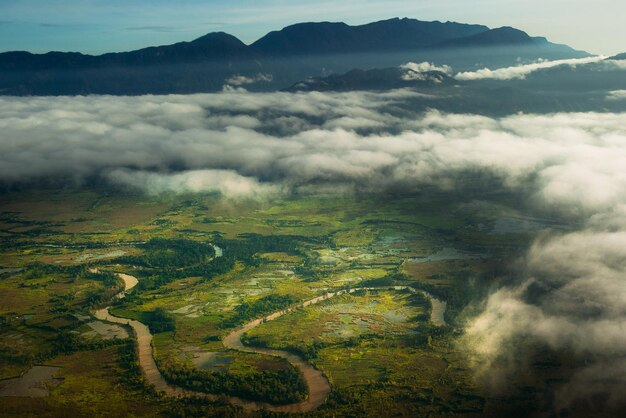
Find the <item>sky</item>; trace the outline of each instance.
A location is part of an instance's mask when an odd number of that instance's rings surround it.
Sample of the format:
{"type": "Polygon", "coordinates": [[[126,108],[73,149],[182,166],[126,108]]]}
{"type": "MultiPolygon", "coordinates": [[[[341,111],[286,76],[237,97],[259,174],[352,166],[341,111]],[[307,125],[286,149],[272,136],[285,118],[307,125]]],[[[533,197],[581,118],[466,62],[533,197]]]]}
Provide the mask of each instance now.
{"type": "Polygon", "coordinates": [[[484,24],[491,27],[514,26],[534,36],[545,36],[553,42],[566,44],[589,52],[608,55],[626,51],[626,28],[623,24],[623,18],[626,14],[626,2],[619,0],[500,0],[346,0],[341,2],[325,0],[310,2],[299,0],[207,0],[0,0],[0,51],[25,50],[38,53],[50,51],[75,51],[93,54],[121,51],[191,40],[212,31],[225,31],[249,44],[272,30],[303,21],[343,21],[350,24],[361,24],[394,17],[408,17],[423,20],[453,21],[484,24]]]}

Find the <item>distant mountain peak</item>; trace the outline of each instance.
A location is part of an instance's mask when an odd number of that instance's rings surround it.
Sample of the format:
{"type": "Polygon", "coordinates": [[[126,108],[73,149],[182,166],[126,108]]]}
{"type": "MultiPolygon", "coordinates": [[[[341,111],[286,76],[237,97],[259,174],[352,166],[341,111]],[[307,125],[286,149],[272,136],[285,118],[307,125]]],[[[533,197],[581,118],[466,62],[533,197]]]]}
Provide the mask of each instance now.
{"type": "Polygon", "coordinates": [[[487,26],[456,23],[452,22],[428,22],[407,18],[393,18],[356,26],[351,26],[344,23],[330,22],[308,22],[288,26],[278,31],[271,32],[251,45],[252,48],[264,54],[275,56],[290,56],[311,54],[348,53],[413,50],[421,49],[446,40],[480,33],[488,30],[487,26]]]}
{"type": "Polygon", "coordinates": [[[509,26],[502,26],[504,27],[495,28],[483,33],[477,35],[475,36],[490,37],[499,37],[506,40],[512,41],[523,42],[528,42],[533,40],[526,32],[509,26]]]}
{"type": "Polygon", "coordinates": [[[476,34],[465,37],[448,40],[436,45],[440,47],[480,47],[518,45],[531,45],[540,43],[525,32],[509,26],[506,26],[498,28],[492,29],[476,34]]]}
{"type": "Polygon", "coordinates": [[[238,44],[245,45],[244,43],[234,36],[224,32],[212,32],[195,39],[190,43],[213,42],[230,42],[238,44]]]}

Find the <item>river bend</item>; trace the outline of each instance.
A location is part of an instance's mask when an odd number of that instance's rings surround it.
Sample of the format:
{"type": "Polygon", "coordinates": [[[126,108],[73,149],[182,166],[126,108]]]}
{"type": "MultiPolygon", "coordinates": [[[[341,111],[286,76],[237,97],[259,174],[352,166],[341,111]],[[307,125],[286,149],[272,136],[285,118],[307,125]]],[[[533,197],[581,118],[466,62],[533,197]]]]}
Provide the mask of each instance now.
{"type": "MultiPolygon", "coordinates": [[[[250,321],[231,332],[223,340],[224,346],[231,349],[247,352],[264,354],[283,358],[301,371],[308,388],[308,398],[300,402],[286,405],[275,405],[267,403],[251,401],[231,396],[195,392],[171,385],[164,379],[155,362],[152,349],[152,341],[153,337],[148,327],[139,321],[115,316],[110,313],[110,306],[95,311],[94,316],[100,320],[125,325],[131,327],[137,340],[137,346],[140,367],[147,381],[154,386],[157,391],[161,391],[171,396],[198,396],[213,400],[224,400],[249,410],[257,410],[264,409],[276,412],[307,412],[315,409],[323,404],[332,390],[326,377],[318,370],[300,356],[286,351],[245,346],[241,340],[242,335],[261,324],[268,321],[274,320],[299,308],[316,304],[339,295],[352,293],[364,290],[408,290],[415,293],[423,293],[431,302],[432,307],[430,321],[437,326],[445,325],[444,315],[446,307],[446,302],[440,301],[428,293],[408,286],[382,286],[380,287],[360,287],[332,292],[310,299],[292,307],[272,313],[264,317],[250,321]]],[[[115,297],[121,298],[139,283],[135,277],[125,274],[117,274],[124,282],[124,290],[115,297]]]]}

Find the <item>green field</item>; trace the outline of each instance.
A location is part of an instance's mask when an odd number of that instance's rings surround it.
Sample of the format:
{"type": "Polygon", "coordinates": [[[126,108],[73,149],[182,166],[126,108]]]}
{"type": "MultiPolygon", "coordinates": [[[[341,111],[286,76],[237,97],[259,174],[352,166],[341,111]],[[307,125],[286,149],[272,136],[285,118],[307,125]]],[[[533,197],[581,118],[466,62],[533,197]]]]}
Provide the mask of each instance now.
{"type": "Polygon", "coordinates": [[[66,191],[42,190],[36,193],[8,193],[0,204],[0,379],[18,377],[37,364],[58,366],[61,382],[45,398],[0,397],[1,414],[12,416],[110,415],[115,416],[226,416],[259,414],[223,403],[158,396],[141,376],[129,331],[109,329],[106,324],[92,324],[91,310],[108,305],[123,283],[105,272],[126,272],[139,278],[139,284],[126,298],[113,301],[112,314],[140,320],[152,328],[155,361],[168,380],[197,388],[211,388],[226,395],[246,395],[260,400],[298,398],[292,387],[276,396],[282,373],[299,373],[290,363],[276,357],[228,350],[221,340],[241,323],[329,292],[353,287],[403,285],[425,290],[447,304],[446,327],[434,326],[429,320],[431,302],[418,294],[383,289],[338,296],[261,325],[243,336],[246,344],[296,352],[324,373],[332,388],[331,396],[311,415],[430,416],[470,415],[493,410],[501,401],[488,399],[475,381],[458,339],[467,307],[488,289],[499,270],[528,245],[530,234],[522,230],[498,232],[499,220],[521,217],[515,206],[489,205],[486,196],[456,196],[440,193],[380,198],[311,196],[263,202],[253,201],[229,202],[212,195],[168,196],[156,198],[105,191],[66,191]],[[209,244],[221,247],[224,257],[216,257],[209,244]],[[255,389],[241,387],[248,380],[255,389]]]}

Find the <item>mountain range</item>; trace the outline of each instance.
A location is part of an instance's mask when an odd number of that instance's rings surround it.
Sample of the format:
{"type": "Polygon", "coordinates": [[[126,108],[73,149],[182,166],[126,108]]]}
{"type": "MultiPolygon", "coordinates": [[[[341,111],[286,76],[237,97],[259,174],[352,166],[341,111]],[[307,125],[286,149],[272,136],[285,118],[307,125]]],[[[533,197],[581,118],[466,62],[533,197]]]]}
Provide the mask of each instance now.
{"type": "Polygon", "coordinates": [[[328,22],[296,24],[267,34],[249,46],[233,36],[222,32],[210,33],[192,41],[119,53],[108,53],[96,56],[72,52],[52,52],[37,55],[22,51],[0,53],[0,94],[20,95],[185,93],[221,90],[228,80],[236,76],[254,90],[273,90],[285,88],[304,78],[345,72],[355,68],[366,69],[396,66],[406,61],[433,60],[462,69],[480,63],[484,65],[512,65],[516,60],[545,58],[552,59],[578,58],[589,55],[564,45],[551,44],[544,38],[532,37],[522,31],[508,27],[492,29],[485,26],[450,22],[426,22],[413,19],[396,18],[357,26],[328,22]]]}

